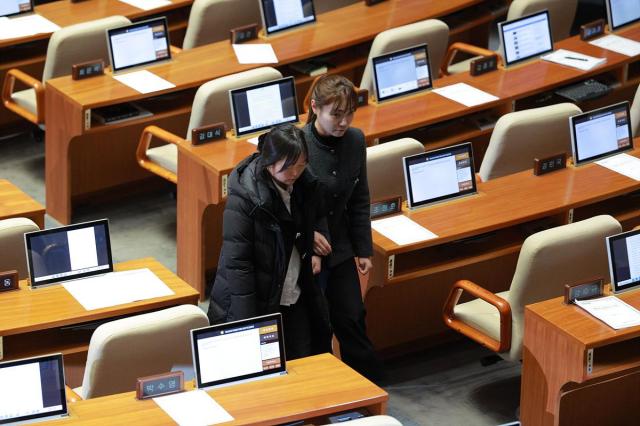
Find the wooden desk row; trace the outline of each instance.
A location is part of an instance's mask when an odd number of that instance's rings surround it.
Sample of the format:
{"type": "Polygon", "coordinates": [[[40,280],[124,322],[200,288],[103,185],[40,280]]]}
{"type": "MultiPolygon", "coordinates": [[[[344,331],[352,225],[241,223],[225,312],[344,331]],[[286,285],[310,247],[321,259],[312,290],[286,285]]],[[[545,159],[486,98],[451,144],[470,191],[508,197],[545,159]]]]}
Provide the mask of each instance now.
{"type": "Polygon", "coordinates": [[[0,220],[5,219],[19,217],[25,217],[32,220],[42,229],[44,228],[44,223],[45,207],[20,190],[20,189],[7,180],[0,178],[0,220]]]}

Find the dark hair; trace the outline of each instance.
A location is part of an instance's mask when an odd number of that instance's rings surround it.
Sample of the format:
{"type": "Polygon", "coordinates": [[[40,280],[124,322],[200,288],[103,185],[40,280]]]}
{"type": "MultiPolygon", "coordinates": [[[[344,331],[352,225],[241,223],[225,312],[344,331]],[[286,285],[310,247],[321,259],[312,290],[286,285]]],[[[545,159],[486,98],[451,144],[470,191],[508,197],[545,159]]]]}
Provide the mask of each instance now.
{"type": "Polygon", "coordinates": [[[311,100],[315,102],[316,107],[322,107],[329,104],[334,103],[334,111],[338,110],[342,110],[350,112],[355,111],[357,107],[357,92],[352,82],[348,79],[339,75],[334,74],[322,76],[315,81],[311,89],[311,95],[309,98],[307,123],[311,123],[315,120],[316,116],[311,106],[311,100]]]}
{"type": "Polygon", "coordinates": [[[261,156],[261,165],[265,168],[274,164],[285,158],[285,162],[280,171],[285,170],[297,162],[302,154],[307,160],[308,156],[307,145],[303,131],[292,124],[284,124],[272,128],[268,133],[260,134],[258,142],[258,150],[261,156]]]}

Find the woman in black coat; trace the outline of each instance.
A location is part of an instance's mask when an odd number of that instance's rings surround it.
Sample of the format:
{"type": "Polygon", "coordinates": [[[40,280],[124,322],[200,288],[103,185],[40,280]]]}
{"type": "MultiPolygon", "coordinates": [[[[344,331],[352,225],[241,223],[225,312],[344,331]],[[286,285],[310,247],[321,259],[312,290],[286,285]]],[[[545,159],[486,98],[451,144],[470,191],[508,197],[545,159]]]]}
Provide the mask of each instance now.
{"type": "Polygon", "coordinates": [[[282,312],[287,359],[293,359],[330,350],[330,329],[326,303],[314,279],[314,274],[320,271],[320,258],[313,254],[314,230],[323,223],[319,183],[306,169],[308,154],[303,132],[292,125],[281,125],[259,138],[258,152],[246,158],[231,172],[228,183],[229,193],[223,216],[223,242],[218,269],[211,295],[208,317],[212,324],[237,320],[277,312],[282,312]]]}

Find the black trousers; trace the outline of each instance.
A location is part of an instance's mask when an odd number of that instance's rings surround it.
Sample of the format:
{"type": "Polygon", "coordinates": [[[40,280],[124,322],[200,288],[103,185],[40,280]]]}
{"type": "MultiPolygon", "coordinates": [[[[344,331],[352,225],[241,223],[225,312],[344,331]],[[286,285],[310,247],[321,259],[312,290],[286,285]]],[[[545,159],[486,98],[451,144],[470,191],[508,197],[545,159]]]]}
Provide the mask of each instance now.
{"type": "Polygon", "coordinates": [[[304,291],[295,304],[288,306],[280,306],[280,312],[282,312],[284,333],[285,349],[286,359],[289,360],[300,358],[312,355],[311,326],[309,314],[305,301],[304,291]]]}

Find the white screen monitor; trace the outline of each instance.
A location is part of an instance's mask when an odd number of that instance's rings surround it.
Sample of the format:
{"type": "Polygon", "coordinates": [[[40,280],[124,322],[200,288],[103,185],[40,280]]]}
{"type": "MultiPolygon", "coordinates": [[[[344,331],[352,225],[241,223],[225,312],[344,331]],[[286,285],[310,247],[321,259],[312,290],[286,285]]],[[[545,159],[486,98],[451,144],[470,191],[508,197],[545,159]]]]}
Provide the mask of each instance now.
{"type": "Polygon", "coordinates": [[[629,150],[633,148],[633,142],[630,117],[629,104],[627,101],[570,117],[570,128],[574,165],[580,165],[629,150]]]}
{"type": "Polygon", "coordinates": [[[171,59],[170,43],[166,18],[162,17],[107,30],[107,37],[111,66],[114,73],[135,67],[150,65],[171,59]]]}
{"type": "Polygon", "coordinates": [[[283,123],[295,123],[299,120],[294,80],[293,76],[284,78],[229,91],[234,130],[237,137],[261,131],[283,123]]]}
{"type": "Polygon", "coordinates": [[[286,361],[282,323],[282,318],[280,312],[263,316],[247,319],[191,330],[192,351],[197,388],[206,388],[245,381],[254,380],[286,374],[286,361]]]}
{"type": "Polygon", "coordinates": [[[263,23],[263,27],[267,35],[269,35],[292,28],[311,23],[316,21],[315,11],[314,7],[313,0],[260,0],[260,4],[263,23]]]}
{"type": "Polygon", "coordinates": [[[414,208],[473,194],[477,192],[473,160],[472,146],[470,142],[430,151],[403,158],[403,164],[408,206],[414,208]]]}
{"type": "Polygon", "coordinates": [[[424,91],[432,88],[432,82],[427,44],[422,44],[372,58],[372,64],[374,77],[375,95],[378,102],[417,92],[424,91]]]}
{"type": "Polygon", "coordinates": [[[49,419],[57,418],[67,415],[64,372],[62,354],[55,354],[26,359],[16,360],[0,363],[0,424],[22,424],[49,419]]]}
{"type": "Polygon", "coordinates": [[[498,24],[498,30],[500,41],[500,47],[506,66],[512,65],[519,62],[534,58],[553,51],[553,42],[551,32],[549,16],[549,12],[546,10],[540,12],[510,21],[502,22],[498,24]]]}
{"type": "Polygon", "coordinates": [[[640,288],[640,230],[636,230],[626,232],[613,236],[607,237],[606,240],[611,280],[611,286],[614,293],[622,292],[640,288]]]}
{"type": "Polygon", "coordinates": [[[0,17],[5,17],[23,14],[29,13],[33,11],[34,7],[33,0],[0,0],[0,17]]]}
{"type": "Polygon", "coordinates": [[[607,12],[609,30],[614,31],[629,24],[637,22],[640,20],[640,0],[605,0],[607,12]]]}
{"type": "Polygon", "coordinates": [[[113,271],[113,264],[110,243],[108,219],[88,222],[28,233],[24,235],[30,281],[32,288],[95,275],[108,273],[113,271]]]}

